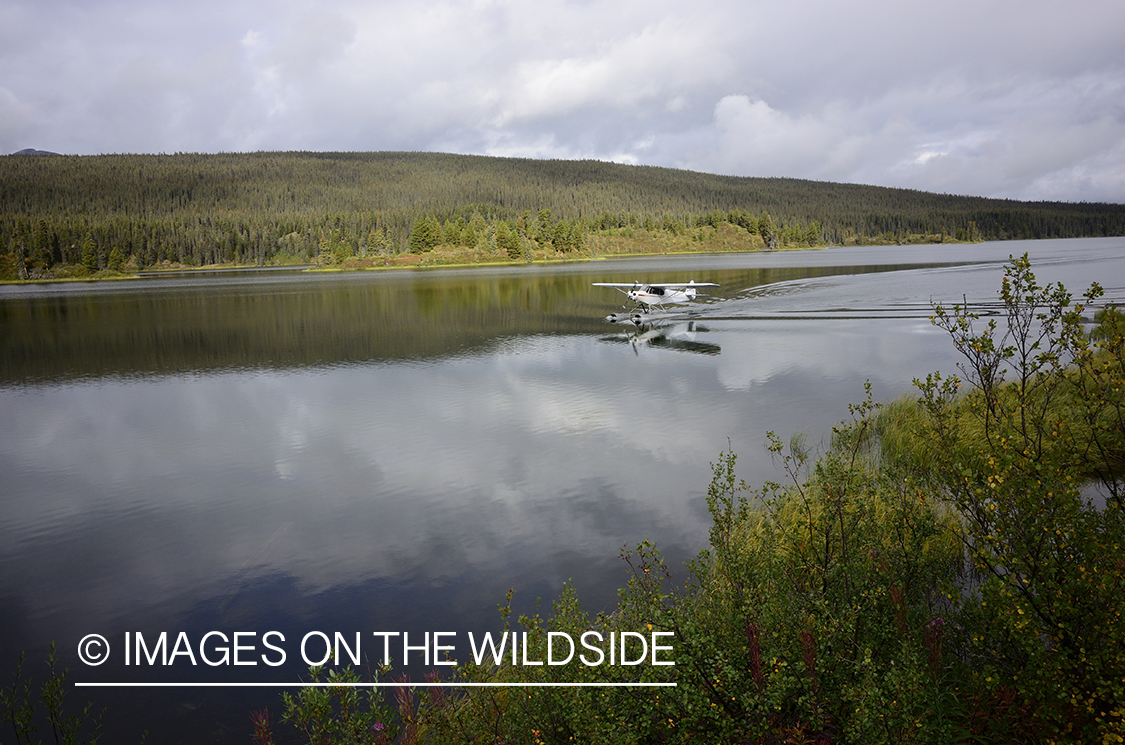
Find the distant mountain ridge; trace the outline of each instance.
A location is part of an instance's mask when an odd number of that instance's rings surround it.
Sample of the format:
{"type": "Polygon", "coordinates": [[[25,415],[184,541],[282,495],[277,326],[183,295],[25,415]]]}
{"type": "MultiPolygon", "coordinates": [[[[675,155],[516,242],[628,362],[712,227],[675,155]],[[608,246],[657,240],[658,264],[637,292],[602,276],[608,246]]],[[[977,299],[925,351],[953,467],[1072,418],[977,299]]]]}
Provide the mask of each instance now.
{"type": "Polygon", "coordinates": [[[14,155],[29,155],[33,156],[54,155],[59,155],[58,153],[47,151],[39,150],[32,148],[26,148],[11,154],[14,155]]]}
{"type": "Polygon", "coordinates": [[[540,240],[542,227],[563,222],[587,235],[615,233],[644,243],[653,232],[698,237],[701,227],[735,224],[754,234],[777,234],[780,245],[932,242],[1125,235],[1125,204],[1032,202],[930,193],[906,189],[793,179],[724,176],[677,169],[582,160],[545,160],[418,152],[255,152],[241,153],[150,155],[105,155],[47,158],[0,157],[0,252],[70,264],[85,249],[100,266],[112,248],[146,266],[165,261],[195,265],[236,261],[271,262],[279,253],[312,259],[327,249],[361,256],[371,251],[398,253],[410,250],[409,237],[420,223],[441,224],[447,244],[451,228],[464,234],[464,225],[499,227],[501,221],[526,239],[540,240]]]}

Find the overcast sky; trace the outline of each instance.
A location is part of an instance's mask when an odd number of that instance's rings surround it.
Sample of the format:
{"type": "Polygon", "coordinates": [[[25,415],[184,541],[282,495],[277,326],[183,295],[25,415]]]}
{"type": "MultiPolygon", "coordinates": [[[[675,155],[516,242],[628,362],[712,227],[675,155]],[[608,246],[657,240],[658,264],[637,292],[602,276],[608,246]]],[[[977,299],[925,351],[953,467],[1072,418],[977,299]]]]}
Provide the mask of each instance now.
{"type": "Polygon", "coordinates": [[[1012,198],[1125,202],[1125,3],[1120,0],[772,0],[446,0],[327,0],[0,0],[0,154],[30,147],[64,153],[290,150],[421,150],[543,158],[592,158],[750,176],[786,176],[1012,198]]]}

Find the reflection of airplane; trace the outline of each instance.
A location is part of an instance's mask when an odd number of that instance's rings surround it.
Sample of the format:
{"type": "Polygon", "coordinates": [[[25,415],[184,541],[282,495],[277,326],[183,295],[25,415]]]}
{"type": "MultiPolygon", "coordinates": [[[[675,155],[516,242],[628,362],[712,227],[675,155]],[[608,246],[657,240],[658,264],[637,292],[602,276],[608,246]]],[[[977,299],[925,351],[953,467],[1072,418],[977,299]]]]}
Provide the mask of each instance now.
{"type": "MultiPolygon", "coordinates": [[[[663,311],[665,304],[680,304],[690,302],[696,298],[696,289],[700,287],[719,287],[713,283],[697,283],[693,281],[686,283],[676,283],[642,284],[638,282],[631,283],[593,283],[594,286],[607,287],[613,287],[626,296],[642,314],[648,313],[651,308],[655,307],[663,311]]],[[[626,320],[614,318],[610,320],[626,320]]]]}
{"type": "Polygon", "coordinates": [[[648,325],[633,333],[624,333],[606,337],[602,337],[602,341],[623,343],[627,342],[631,344],[635,353],[639,354],[639,347],[663,348],[709,355],[719,355],[722,349],[718,344],[696,341],[696,332],[706,333],[709,329],[698,325],[693,321],[669,325],[648,325]]]}

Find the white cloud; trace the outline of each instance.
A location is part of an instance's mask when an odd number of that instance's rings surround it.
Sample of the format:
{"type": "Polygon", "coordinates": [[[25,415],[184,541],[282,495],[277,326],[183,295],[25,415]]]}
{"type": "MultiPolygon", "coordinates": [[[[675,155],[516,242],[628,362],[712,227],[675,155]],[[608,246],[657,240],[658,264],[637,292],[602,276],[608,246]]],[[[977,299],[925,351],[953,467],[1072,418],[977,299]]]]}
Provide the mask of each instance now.
{"type": "Polygon", "coordinates": [[[811,178],[829,178],[854,165],[871,137],[840,111],[829,109],[817,114],[792,115],[776,110],[763,100],[752,100],[744,95],[724,96],[716,105],[714,113],[715,133],[711,151],[698,161],[700,169],[740,175],[751,174],[761,176],[799,176],[811,178]]]}
{"type": "Polygon", "coordinates": [[[1032,199],[1121,200],[1125,195],[1122,154],[1125,149],[1125,108],[1118,105],[1125,84],[1105,75],[1090,75],[1078,79],[1047,81],[1037,78],[973,83],[967,79],[950,79],[924,87],[888,90],[881,98],[861,101],[838,99],[796,114],[777,109],[767,101],[740,94],[727,95],[716,103],[711,124],[703,129],[702,146],[679,162],[686,167],[739,175],[784,176],[889,185],[934,191],[1032,199]],[[957,111],[956,118],[934,114],[943,111],[957,111]]]}
{"type": "Polygon", "coordinates": [[[504,126],[513,120],[555,115],[592,107],[628,110],[666,98],[668,94],[701,75],[706,68],[722,68],[725,61],[708,46],[706,35],[701,30],[670,21],[662,21],[621,39],[610,42],[583,55],[569,58],[534,60],[517,65],[506,103],[496,120],[497,126],[504,126]]]}

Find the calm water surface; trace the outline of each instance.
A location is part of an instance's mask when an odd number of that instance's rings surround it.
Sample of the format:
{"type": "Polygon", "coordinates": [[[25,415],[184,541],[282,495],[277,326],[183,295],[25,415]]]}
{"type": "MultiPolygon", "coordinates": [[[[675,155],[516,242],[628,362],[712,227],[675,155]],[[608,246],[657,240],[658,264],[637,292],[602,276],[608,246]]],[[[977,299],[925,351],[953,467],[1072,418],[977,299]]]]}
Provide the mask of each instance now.
{"type": "MultiPolygon", "coordinates": [[[[557,267],[329,275],[272,273],[150,278],[130,282],[0,287],[0,662],[7,671],[21,648],[38,664],[53,639],[76,680],[293,680],[301,667],[125,669],[119,649],[125,631],[189,633],[280,630],[292,641],[308,631],[441,630],[463,632],[499,628],[498,602],[514,587],[517,612],[551,600],[569,578],[590,612],[612,607],[625,574],[619,548],[653,538],[676,565],[703,548],[709,523],[704,501],[711,463],[729,444],[739,455],[739,474],[752,483],[779,476],[764,449],[765,431],[806,432],[814,444],[862,398],[865,379],[882,401],[907,393],[912,379],[937,369],[953,373],[956,360],[947,337],[929,324],[930,302],[967,299],[983,312],[993,312],[1004,260],[1029,250],[1040,281],[1061,281],[1077,294],[1096,279],[1114,302],[1125,302],[1125,239],[1094,239],[908,248],[871,248],[607,261],[557,267]],[[608,324],[601,318],[619,307],[619,295],[589,285],[596,281],[673,281],[691,279],[722,284],[685,319],[642,331],[608,324]],[[118,656],[99,668],[83,667],[74,654],[79,638],[96,631],[118,645],[118,656]]],[[[136,742],[145,728],[156,742],[248,742],[248,711],[279,703],[277,691],[81,689],[70,695],[106,707],[112,742],[136,742]]]]}

